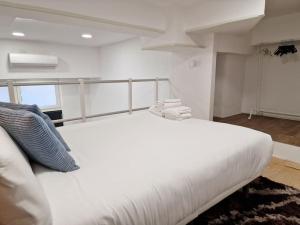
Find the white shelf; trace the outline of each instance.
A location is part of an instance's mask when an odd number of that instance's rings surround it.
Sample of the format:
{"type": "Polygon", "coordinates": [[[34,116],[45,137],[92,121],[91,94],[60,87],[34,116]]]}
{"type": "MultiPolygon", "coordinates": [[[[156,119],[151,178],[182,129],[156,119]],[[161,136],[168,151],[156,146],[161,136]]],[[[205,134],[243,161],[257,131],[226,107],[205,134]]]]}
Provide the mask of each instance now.
{"type": "Polygon", "coordinates": [[[175,43],[173,44],[168,44],[152,46],[143,47],[143,50],[153,50],[158,51],[175,52],[195,52],[200,50],[201,49],[206,48],[203,46],[190,45],[184,44],[175,43]]]}

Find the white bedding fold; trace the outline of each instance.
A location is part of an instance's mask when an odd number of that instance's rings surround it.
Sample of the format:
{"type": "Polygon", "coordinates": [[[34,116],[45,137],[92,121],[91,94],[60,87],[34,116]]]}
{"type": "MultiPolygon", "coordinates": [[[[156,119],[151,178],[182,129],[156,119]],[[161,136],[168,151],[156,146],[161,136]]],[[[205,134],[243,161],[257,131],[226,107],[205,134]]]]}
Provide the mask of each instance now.
{"type": "Polygon", "coordinates": [[[179,106],[181,107],[176,107],[163,110],[162,113],[163,117],[168,118],[166,119],[177,120],[181,120],[188,119],[192,117],[191,112],[191,108],[189,107],[183,106],[179,106]]]}
{"type": "Polygon", "coordinates": [[[155,115],[161,117],[163,116],[161,111],[158,110],[156,106],[152,106],[149,108],[149,112],[150,112],[155,115]]]}
{"type": "Polygon", "coordinates": [[[180,102],[175,102],[171,103],[162,103],[162,105],[158,105],[158,107],[162,107],[162,110],[171,108],[178,107],[182,106],[182,103],[180,102]]]}
{"type": "Polygon", "coordinates": [[[164,110],[163,111],[163,112],[167,112],[177,114],[191,113],[191,108],[189,107],[184,106],[180,106],[178,107],[169,108],[164,110]]]}
{"type": "Polygon", "coordinates": [[[163,115],[164,118],[172,120],[181,120],[188,119],[192,117],[191,113],[181,113],[183,114],[179,113],[169,112],[164,112],[163,115]]]}

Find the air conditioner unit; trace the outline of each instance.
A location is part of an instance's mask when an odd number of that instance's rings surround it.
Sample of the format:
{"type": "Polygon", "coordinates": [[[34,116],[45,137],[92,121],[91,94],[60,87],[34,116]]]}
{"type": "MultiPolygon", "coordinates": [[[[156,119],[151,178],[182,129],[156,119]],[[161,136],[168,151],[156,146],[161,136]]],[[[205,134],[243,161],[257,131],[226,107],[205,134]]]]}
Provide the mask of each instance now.
{"type": "Polygon", "coordinates": [[[9,53],[8,57],[10,66],[15,67],[56,67],[58,64],[58,57],[54,56],[46,55],[28,54],[20,53],[9,53]]]}

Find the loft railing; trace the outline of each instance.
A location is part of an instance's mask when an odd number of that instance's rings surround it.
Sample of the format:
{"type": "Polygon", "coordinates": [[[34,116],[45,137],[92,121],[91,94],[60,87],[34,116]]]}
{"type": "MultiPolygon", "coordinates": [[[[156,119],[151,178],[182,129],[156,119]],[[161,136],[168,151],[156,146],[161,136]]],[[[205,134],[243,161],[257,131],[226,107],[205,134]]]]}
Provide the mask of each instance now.
{"type": "Polygon", "coordinates": [[[16,79],[12,80],[0,80],[0,87],[8,87],[10,102],[17,103],[17,99],[15,93],[15,87],[22,86],[30,86],[53,85],[78,85],[79,89],[79,93],[80,109],[81,116],[77,117],[55,120],[52,122],[57,123],[76,121],[80,121],[84,122],[88,119],[93,118],[104,116],[113,115],[123,113],[127,113],[132,114],[132,112],[137,111],[144,110],[149,107],[133,108],[133,94],[132,90],[133,86],[133,83],[142,82],[154,82],[155,94],[155,101],[157,102],[159,98],[159,82],[167,82],[170,80],[167,78],[141,79],[135,79],[111,80],[92,79],[86,78],[80,78],[78,79],[70,78],[68,79],[63,79],[59,80],[47,79],[38,80],[30,79],[20,80],[16,79]],[[128,83],[128,109],[119,111],[116,111],[98,114],[87,115],[86,108],[85,89],[86,85],[91,84],[112,84],[115,83],[128,83]]]}

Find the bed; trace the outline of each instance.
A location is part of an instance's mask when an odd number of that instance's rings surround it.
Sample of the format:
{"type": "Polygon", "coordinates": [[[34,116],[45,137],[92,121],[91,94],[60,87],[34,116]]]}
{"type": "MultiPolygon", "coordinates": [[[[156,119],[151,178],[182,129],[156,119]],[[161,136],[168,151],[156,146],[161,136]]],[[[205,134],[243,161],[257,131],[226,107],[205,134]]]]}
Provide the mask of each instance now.
{"type": "Polygon", "coordinates": [[[187,224],[201,213],[254,179],[261,174],[271,158],[272,152],[272,140],[270,136],[264,133],[236,126],[196,119],[191,119],[183,121],[174,121],[163,119],[146,112],[139,112],[132,115],[120,115],[95,121],[65,126],[59,129],[64,138],[72,149],[72,154],[82,169],[69,173],[54,172],[38,165],[33,166],[34,172],[45,192],[49,202],[53,219],[53,225],[180,225],[187,224]]]}

